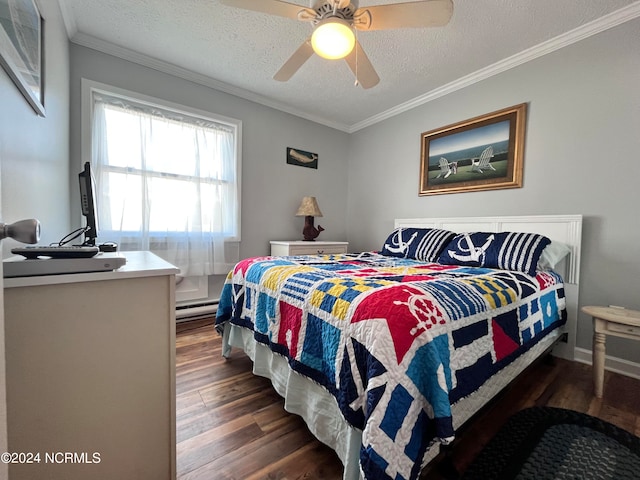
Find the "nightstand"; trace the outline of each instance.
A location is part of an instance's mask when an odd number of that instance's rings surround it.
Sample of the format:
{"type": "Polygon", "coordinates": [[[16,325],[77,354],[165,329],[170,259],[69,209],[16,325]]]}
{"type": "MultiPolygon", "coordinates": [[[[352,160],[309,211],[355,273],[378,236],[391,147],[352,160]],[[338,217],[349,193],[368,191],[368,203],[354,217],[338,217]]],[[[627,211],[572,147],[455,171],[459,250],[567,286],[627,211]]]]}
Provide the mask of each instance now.
{"type": "Polygon", "coordinates": [[[607,335],[611,335],[636,340],[640,340],[640,312],[619,307],[585,306],[581,308],[583,312],[593,317],[594,334],[593,335],[593,369],[595,394],[597,398],[602,398],[603,394],[604,368],[605,360],[605,344],[607,335]]]}
{"type": "Polygon", "coordinates": [[[338,254],[347,253],[348,246],[348,242],[332,241],[271,241],[271,256],[309,255],[338,254]]]}

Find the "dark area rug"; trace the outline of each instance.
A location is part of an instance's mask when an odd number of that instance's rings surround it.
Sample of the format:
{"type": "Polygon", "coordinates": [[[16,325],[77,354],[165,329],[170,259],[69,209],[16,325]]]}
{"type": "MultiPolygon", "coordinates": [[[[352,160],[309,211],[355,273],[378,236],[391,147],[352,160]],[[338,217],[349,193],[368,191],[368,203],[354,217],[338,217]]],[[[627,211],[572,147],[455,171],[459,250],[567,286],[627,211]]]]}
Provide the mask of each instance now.
{"type": "Polygon", "coordinates": [[[463,476],[462,480],[505,480],[509,479],[526,480],[636,480],[640,479],[640,438],[614,425],[591,416],[570,410],[548,407],[533,407],[521,411],[511,417],[471,464],[463,476]]]}

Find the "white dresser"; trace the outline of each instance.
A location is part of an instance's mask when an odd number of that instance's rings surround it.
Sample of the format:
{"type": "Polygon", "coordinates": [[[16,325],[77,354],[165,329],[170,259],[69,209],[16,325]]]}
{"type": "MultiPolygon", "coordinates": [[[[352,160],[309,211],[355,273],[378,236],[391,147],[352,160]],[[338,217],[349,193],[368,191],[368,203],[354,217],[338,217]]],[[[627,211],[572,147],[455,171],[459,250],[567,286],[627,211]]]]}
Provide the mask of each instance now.
{"type": "Polygon", "coordinates": [[[334,241],[271,241],[271,256],[278,256],[303,255],[312,255],[335,254],[347,253],[348,246],[348,242],[334,241]]]}
{"type": "Polygon", "coordinates": [[[128,263],[116,271],[12,278],[4,279],[8,442],[9,452],[39,453],[39,461],[29,464],[9,464],[9,472],[11,480],[42,479],[68,480],[105,479],[169,480],[176,479],[175,386],[175,276],[179,269],[148,252],[123,252],[128,263]]]}

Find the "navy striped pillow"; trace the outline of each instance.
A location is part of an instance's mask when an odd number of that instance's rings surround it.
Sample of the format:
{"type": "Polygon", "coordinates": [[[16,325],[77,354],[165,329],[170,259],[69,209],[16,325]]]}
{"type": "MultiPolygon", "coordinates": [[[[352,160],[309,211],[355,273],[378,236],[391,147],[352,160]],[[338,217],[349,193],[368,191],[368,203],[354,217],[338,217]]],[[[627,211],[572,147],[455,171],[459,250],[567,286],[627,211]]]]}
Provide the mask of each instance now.
{"type": "Polygon", "coordinates": [[[477,266],[519,271],[535,276],[537,263],[544,248],[550,243],[550,239],[542,235],[532,233],[510,232],[493,233],[489,231],[457,234],[444,249],[438,259],[439,263],[449,265],[458,265],[477,266]]]}
{"type": "Polygon", "coordinates": [[[435,262],[443,249],[455,235],[452,231],[429,228],[398,228],[391,233],[387,238],[380,253],[384,255],[397,257],[414,259],[427,262],[435,262]]]}

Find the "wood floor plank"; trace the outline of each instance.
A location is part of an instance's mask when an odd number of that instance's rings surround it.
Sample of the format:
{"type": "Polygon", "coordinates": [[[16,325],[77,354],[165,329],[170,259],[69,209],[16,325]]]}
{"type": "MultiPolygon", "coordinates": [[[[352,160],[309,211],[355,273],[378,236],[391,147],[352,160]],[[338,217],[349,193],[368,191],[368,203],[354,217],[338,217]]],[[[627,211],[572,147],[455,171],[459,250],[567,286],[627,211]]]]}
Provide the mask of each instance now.
{"type": "Polygon", "coordinates": [[[176,390],[178,394],[185,393],[194,390],[199,390],[205,388],[219,381],[226,380],[247,373],[251,375],[252,364],[249,358],[245,356],[240,358],[232,358],[228,360],[223,359],[221,355],[221,349],[218,349],[217,356],[211,356],[207,355],[199,360],[195,360],[178,365],[176,369],[176,390]]]}
{"type": "Polygon", "coordinates": [[[236,450],[246,444],[255,442],[263,433],[258,426],[248,414],[206,431],[198,435],[177,443],[177,465],[179,474],[185,474],[201,467],[236,450]]]}
{"type": "Polygon", "coordinates": [[[230,480],[243,480],[264,466],[276,462],[309,443],[315,441],[313,437],[304,426],[301,421],[289,422],[277,431],[271,432],[248,442],[233,451],[233,455],[216,458],[198,469],[181,476],[181,480],[207,480],[211,479],[230,480]]]}
{"type": "Polygon", "coordinates": [[[179,442],[202,433],[234,419],[253,412],[264,407],[281,401],[281,397],[273,390],[269,390],[251,395],[222,406],[214,408],[207,408],[200,414],[184,418],[177,422],[177,441],[179,442]]]}
{"type": "Polygon", "coordinates": [[[187,414],[189,412],[197,411],[207,406],[205,404],[202,400],[200,393],[196,390],[183,394],[178,394],[176,397],[176,417],[187,414]]]}
{"type": "Polygon", "coordinates": [[[310,442],[289,455],[276,462],[273,462],[246,477],[246,480],[262,480],[266,479],[273,480],[312,480],[339,479],[342,475],[342,468],[339,460],[334,452],[316,442],[310,442]]]}
{"type": "MultiPolygon", "coordinates": [[[[285,411],[283,401],[266,379],[252,375],[252,362],[239,350],[233,348],[230,361],[221,358],[221,340],[209,321],[194,328],[184,325],[177,331],[176,344],[177,426],[178,480],[340,480],[342,475],[342,465],[335,452],[315,439],[300,418],[285,411]]],[[[605,391],[603,399],[594,398],[591,366],[555,358],[552,362],[539,362],[460,431],[453,449],[453,460],[458,471],[462,472],[511,415],[530,406],[554,406],[584,412],[614,424],[635,434],[640,435],[640,380],[607,371],[605,375],[605,391]]],[[[421,480],[440,480],[444,478],[434,462],[421,476],[421,480]]]]}
{"type": "Polygon", "coordinates": [[[251,371],[247,371],[230,378],[218,381],[207,387],[200,389],[199,391],[203,401],[208,406],[215,407],[219,405],[223,405],[236,399],[240,399],[249,395],[261,392],[266,389],[270,389],[271,385],[268,379],[261,377],[255,376],[251,371]]]}
{"type": "Polygon", "coordinates": [[[291,414],[284,409],[284,402],[278,402],[256,411],[253,415],[254,420],[263,432],[269,432],[277,429],[285,422],[289,421],[291,414]]]}

